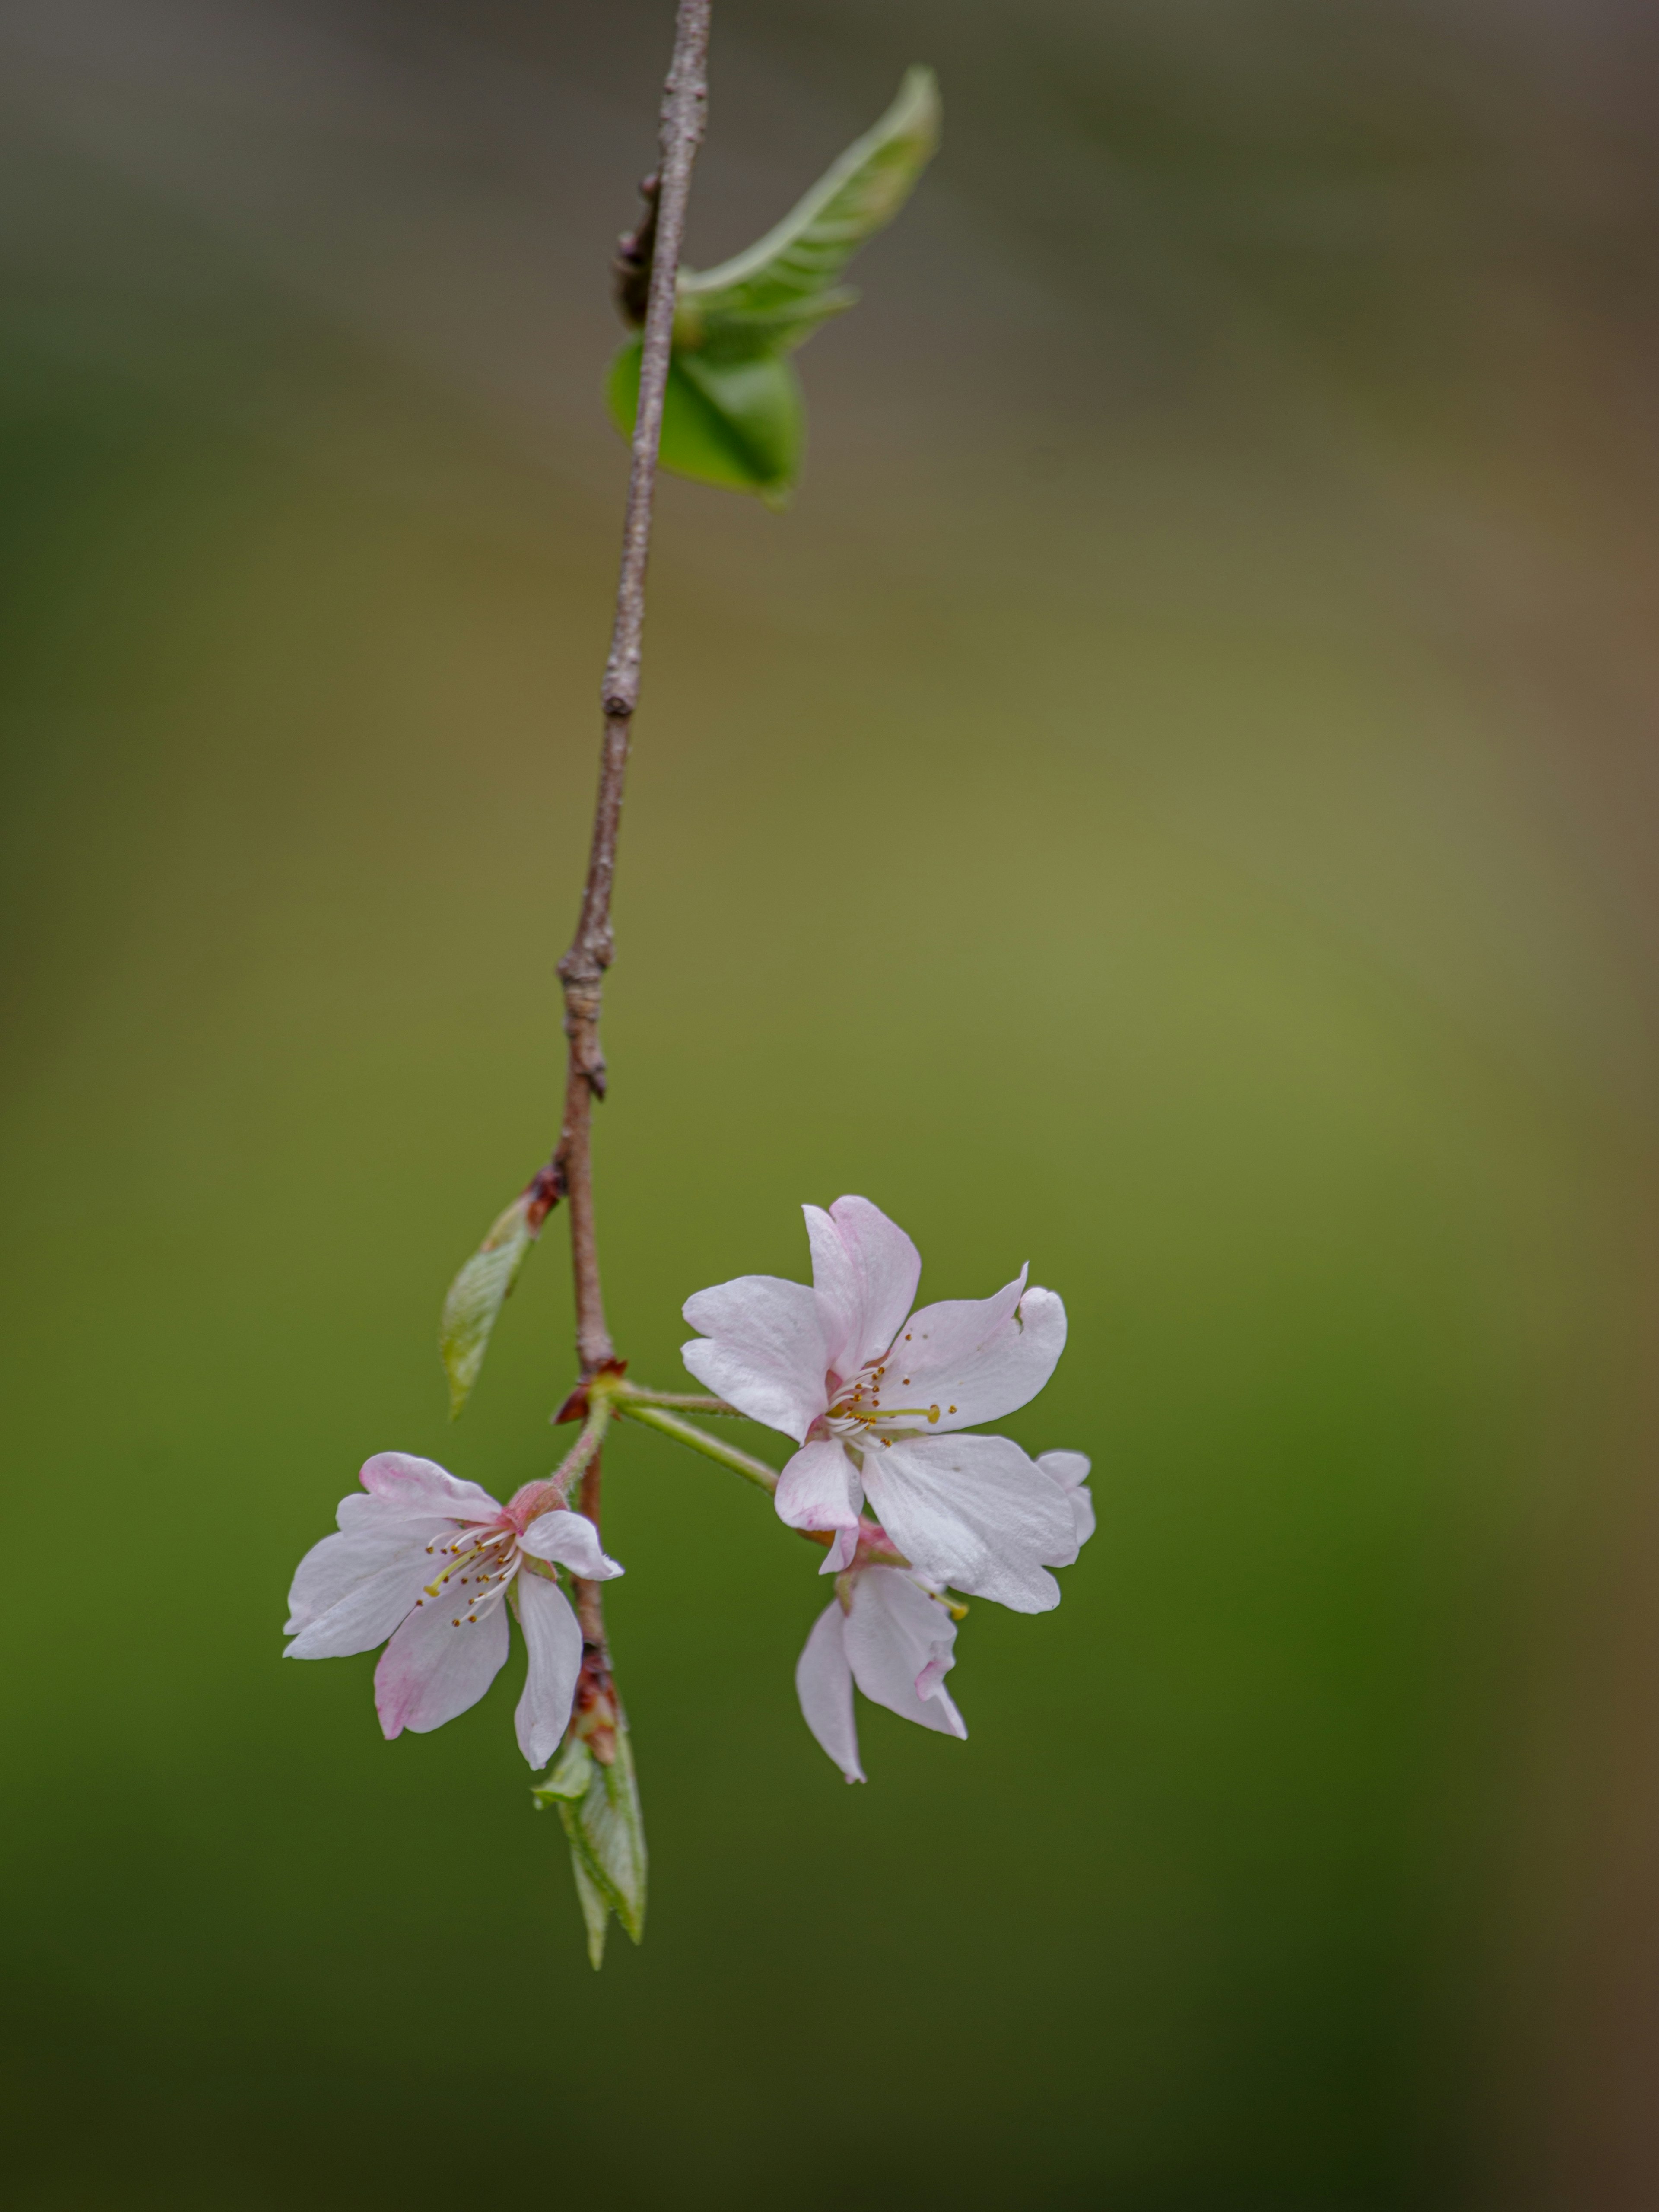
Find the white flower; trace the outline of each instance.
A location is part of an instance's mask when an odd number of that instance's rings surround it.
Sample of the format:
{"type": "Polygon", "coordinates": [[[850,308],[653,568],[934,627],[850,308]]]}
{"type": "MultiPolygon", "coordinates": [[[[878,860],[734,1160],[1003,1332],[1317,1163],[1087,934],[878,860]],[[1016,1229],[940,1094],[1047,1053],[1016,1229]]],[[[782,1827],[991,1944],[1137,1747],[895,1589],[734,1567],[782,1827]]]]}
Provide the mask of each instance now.
{"type": "Polygon", "coordinates": [[[528,1486],[508,1507],[428,1460],[389,1452],[368,1460],[359,1476],[367,1496],[350,1495],[338,1506],[338,1534],[320,1540],[300,1563],[290,1593],[288,1656],[313,1659],[362,1652],[391,1638],[375,1673],[376,1706],[386,1736],[435,1729],[481,1699],[508,1655],[507,1593],[513,1591],[528,1653],[528,1674],[514,1717],[519,1745],[533,1769],[544,1765],[557,1748],[569,1719],[583,1650],[580,1626],[555,1576],[555,1561],[588,1580],[610,1579],[624,1571],[604,1553],[592,1521],[555,1504],[547,1484],[528,1486]]]}
{"type": "Polygon", "coordinates": [[[911,1311],[921,1263],[912,1241],[866,1199],[843,1196],[828,1211],[805,1207],[814,1285],[750,1276],[695,1294],[683,1310],[701,1337],[683,1352],[690,1371],[747,1415],[791,1437],[799,1447],[783,1469],[775,1498],[779,1515],[792,1526],[838,1532],[824,1572],[849,1565],[865,1498],[897,1547],[924,1578],[1032,1613],[1057,1605],[1059,1588],[1045,1568],[1071,1564],[1079,1547],[1073,1508],[1065,1491],[1007,1437],[958,1433],[1022,1407],[1047,1383],[1066,1341],[1065,1308],[1054,1292],[1026,1286],[1025,1272],[985,1301],[951,1301],[911,1311]]]}
{"type": "Polygon", "coordinates": [[[950,1610],[904,1569],[872,1564],[843,1574],[837,1596],[814,1625],[797,1666],[795,1680],[803,1715],[816,1740],[852,1783],[866,1780],[859,1756],[853,1697],[854,1681],[867,1698],[926,1727],[963,1739],[968,1729],[942,1680],[954,1663],[955,1620],[950,1610]]]}

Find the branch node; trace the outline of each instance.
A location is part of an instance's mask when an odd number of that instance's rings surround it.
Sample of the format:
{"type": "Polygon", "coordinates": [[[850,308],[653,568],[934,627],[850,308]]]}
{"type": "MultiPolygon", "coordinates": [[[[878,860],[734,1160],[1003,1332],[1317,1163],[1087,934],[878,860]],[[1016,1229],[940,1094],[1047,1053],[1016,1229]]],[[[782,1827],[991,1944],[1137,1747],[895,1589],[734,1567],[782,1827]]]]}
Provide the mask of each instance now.
{"type": "Polygon", "coordinates": [[[624,320],[635,329],[643,326],[647,315],[659,206],[660,177],[655,172],[641,182],[638,190],[646,206],[636,228],[620,236],[612,264],[616,304],[624,320]]]}

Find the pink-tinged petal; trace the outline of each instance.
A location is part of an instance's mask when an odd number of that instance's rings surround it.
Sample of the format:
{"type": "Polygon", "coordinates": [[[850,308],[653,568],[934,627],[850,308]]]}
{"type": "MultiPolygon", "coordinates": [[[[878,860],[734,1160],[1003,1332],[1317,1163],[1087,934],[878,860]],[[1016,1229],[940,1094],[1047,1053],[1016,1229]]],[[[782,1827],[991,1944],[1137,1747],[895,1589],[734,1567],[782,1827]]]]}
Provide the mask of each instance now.
{"type": "Polygon", "coordinates": [[[473,1593],[453,1581],[437,1598],[424,1596],[390,1641],[375,1673],[375,1702],[385,1735],[392,1740],[404,1729],[428,1733],[470,1708],[482,1698],[507,1656],[509,1634],[505,1601],[497,1601],[474,1622],[464,1609],[473,1593]]]}
{"type": "Polygon", "coordinates": [[[1085,1486],[1091,1465],[1086,1455],[1073,1451],[1054,1450],[1038,1455],[1035,1463],[1046,1474],[1060,1483],[1070,1498],[1074,1519],[1075,1537],[1079,1548],[1094,1534],[1097,1524],[1093,1498],[1085,1486]]]}
{"type": "Polygon", "coordinates": [[[862,1498],[857,1471],[840,1441],[830,1439],[808,1443],[793,1455],[782,1469],[775,1494],[775,1510],[787,1524],[797,1528],[857,1530],[862,1498]]]}
{"type": "Polygon", "coordinates": [[[557,1751],[569,1722],[582,1656],[582,1633],[574,1610],[556,1582],[523,1569],[516,1579],[520,1618],[528,1655],[526,1682],[515,1712],[515,1729],[520,1747],[533,1770],[544,1767],[557,1751]]]}
{"type": "Polygon", "coordinates": [[[374,1648],[389,1638],[413,1607],[422,1587],[441,1569],[426,1547],[453,1532],[453,1522],[430,1518],[416,1523],[401,1516],[394,1526],[380,1530],[330,1535],[313,1547],[300,1563],[289,1594],[290,1616],[284,1632],[295,1637],[284,1656],[307,1659],[348,1656],[374,1648]]]}
{"type": "Polygon", "coordinates": [[[363,1465],[359,1478],[364,1489],[379,1500],[411,1514],[439,1514],[469,1522],[494,1521],[502,1510],[495,1499],[477,1485],[456,1477],[434,1462],[401,1453],[389,1452],[374,1455],[363,1465]]]}
{"type": "Polygon", "coordinates": [[[817,1298],[809,1286],[775,1278],[751,1275],[696,1293],[683,1308],[685,1320],[702,1334],[683,1348],[684,1362],[693,1376],[750,1418],[804,1443],[813,1420],[827,1410],[826,1356],[817,1298]]]}
{"type": "Polygon", "coordinates": [[[859,1540],[859,1531],[856,1526],[850,1529],[842,1528],[836,1530],[819,1571],[821,1575],[840,1573],[851,1565],[856,1556],[859,1540]]]}
{"type": "Polygon", "coordinates": [[[941,1682],[953,1663],[956,1624],[945,1607],[933,1600],[901,1570],[872,1566],[859,1574],[844,1631],[844,1650],[856,1684],[866,1697],[908,1719],[941,1732],[965,1738],[966,1726],[941,1682]]]}
{"type": "Polygon", "coordinates": [[[867,1199],[844,1195],[827,1212],[811,1205],[804,1208],[812,1256],[814,1289],[823,1319],[827,1365],[847,1379],[884,1352],[913,1304],[921,1271],[921,1258],[911,1239],[867,1199]]]}
{"type": "Polygon", "coordinates": [[[1041,1288],[1024,1289],[1024,1272],[989,1300],[945,1302],[921,1310],[910,1318],[893,1345],[881,1391],[883,1405],[903,1408],[939,1407],[939,1419],[926,1425],[928,1434],[944,1434],[1002,1418],[1032,1399],[1048,1382],[1065,1346],[1066,1328],[1064,1306],[1058,1295],[1041,1288]]]}
{"type": "Polygon", "coordinates": [[[598,1529],[589,1518],[574,1511],[557,1510],[542,1514],[529,1523],[520,1540],[520,1548],[538,1559],[566,1565],[585,1580],[603,1581],[620,1576],[626,1571],[602,1551],[598,1529]]]}
{"type": "Polygon", "coordinates": [[[815,1623],[796,1667],[795,1681],[803,1717],[817,1741],[842,1771],[849,1784],[866,1780],[860,1761],[853,1706],[853,1679],[843,1646],[843,1614],[838,1601],[830,1604],[815,1623]]]}
{"type": "Polygon", "coordinates": [[[1059,1588],[1044,1567],[1070,1564],[1078,1551],[1070,1498],[1010,1439],[1000,1437],[947,1436],[901,1439],[889,1448],[866,1450],[863,1476],[872,1509],[896,1547],[925,1578],[1030,1613],[1052,1609],[1060,1601],[1059,1588]]]}

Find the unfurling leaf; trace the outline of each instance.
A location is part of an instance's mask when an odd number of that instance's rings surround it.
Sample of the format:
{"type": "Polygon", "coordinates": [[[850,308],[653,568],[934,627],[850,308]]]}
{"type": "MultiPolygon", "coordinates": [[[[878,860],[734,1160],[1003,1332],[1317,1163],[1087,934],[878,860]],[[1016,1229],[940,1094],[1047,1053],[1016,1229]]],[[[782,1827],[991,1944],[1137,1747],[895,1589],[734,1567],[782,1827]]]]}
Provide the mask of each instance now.
{"type": "Polygon", "coordinates": [[[603,1765],[580,1735],[570,1736],[546,1778],[532,1790],[538,1809],[556,1804],[568,1841],[578,1894],[586,1929],[589,1960],[596,1970],[601,1966],[610,1914],[614,1913],[636,1945],[642,1938],[646,1899],[647,1851],[627,1723],[618,1711],[613,1737],[606,1731],[606,1741],[615,1746],[611,1763],[603,1765]]]}
{"type": "MultiPolygon", "coordinates": [[[[678,473],[724,488],[756,492],[770,501],[778,502],[799,472],[804,428],[804,402],[793,366],[782,356],[726,362],[702,355],[676,353],[671,361],[665,395],[659,463],[678,473]]],[[[641,343],[637,338],[625,345],[612,364],[607,397],[613,418],[625,432],[632,432],[641,377],[641,343]]]]}
{"type": "Polygon", "coordinates": [[[855,252],[897,215],[939,143],[941,110],[935,77],[926,67],[908,70],[893,104],[874,126],[848,149],[781,222],[747,250],[707,272],[681,270],[678,289],[677,341],[727,352],[771,352],[799,343],[825,318],[853,304],[856,295],[835,283],[855,252]]]}
{"type": "MultiPolygon", "coordinates": [[[[854,303],[857,295],[837,281],[854,253],[898,213],[939,143],[941,104],[931,70],[908,70],[892,106],[870,131],[853,144],[781,222],[749,249],[709,271],[679,270],[672,357],[665,400],[660,465],[704,482],[757,493],[781,505],[799,470],[805,416],[799,386],[787,356],[829,318],[854,303]]],[[[640,347],[637,339],[625,346],[612,368],[606,393],[613,418],[626,436],[632,433],[637,404],[640,347]]]]}
{"type": "Polygon", "coordinates": [[[449,1288],[441,1316],[440,1351],[449,1383],[451,1419],[458,1416],[477,1377],[496,1318],[558,1193],[553,1170],[544,1170],[497,1218],[477,1252],[465,1262],[449,1288]]]}

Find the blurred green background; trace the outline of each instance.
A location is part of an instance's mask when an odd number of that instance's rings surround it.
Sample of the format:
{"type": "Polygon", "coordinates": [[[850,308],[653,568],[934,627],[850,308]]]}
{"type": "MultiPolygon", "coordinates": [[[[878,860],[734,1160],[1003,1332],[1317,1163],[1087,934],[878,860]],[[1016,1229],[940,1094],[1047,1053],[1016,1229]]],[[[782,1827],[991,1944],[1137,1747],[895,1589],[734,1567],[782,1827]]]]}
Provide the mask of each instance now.
{"type": "Polygon", "coordinates": [[[532,1813],[509,1718],[518,1662],[480,1710],[432,1738],[380,1741],[371,1661],[278,1664],[283,1601],[360,1462],[401,1447],[504,1492],[546,1468],[571,1370],[562,1215],[507,1310],[472,1407],[447,1423],[434,1322],[445,1284],[556,1125],[556,957],[568,941],[589,804],[624,470],[599,389],[614,340],[605,263],[650,162],[670,0],[20,0],[1,19],[4,459],[3,1177],[11,1596],[3,1608],[7,2172],[27,2212],[73,2208],[1108,2206],[1116,2212],[1659,2203],[1659,1635],[1650,1317],[1655,1307],[1654,24],[1620,0],[720,0],[690,258],[745,244],[930,60],[946,103],[945,149],[805,357],[812,449],[793,509],[666,483],[655,558],[606,1045],[614,1073],[598,1139],[612,1324],[637,1376],[672,1387],[691,1290],[741,1271],[804,1271],[799,1206],[863,1191],[916,1237],[927,1296],[984,1295],[1028,1259],[1072,1316],[1053,1387],[1010,1427],[1093,1454],[1102,1526],[1040,1620],[975,1606],[952,1686],[964,1747],[862,1708],[868,1788],[852,1791],[810,1741],[790,1677],[822,1599],[812,1561],[741,1484],[638,1431],[610,1455],[611,1616],[654,1853],[646,1945],[590,1973],[562,1837],[532,1813]]]}

